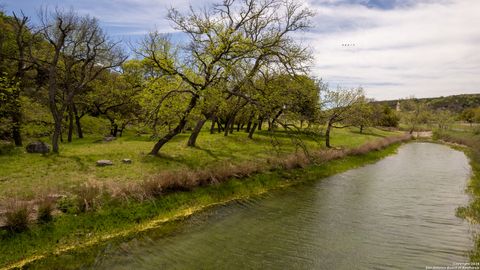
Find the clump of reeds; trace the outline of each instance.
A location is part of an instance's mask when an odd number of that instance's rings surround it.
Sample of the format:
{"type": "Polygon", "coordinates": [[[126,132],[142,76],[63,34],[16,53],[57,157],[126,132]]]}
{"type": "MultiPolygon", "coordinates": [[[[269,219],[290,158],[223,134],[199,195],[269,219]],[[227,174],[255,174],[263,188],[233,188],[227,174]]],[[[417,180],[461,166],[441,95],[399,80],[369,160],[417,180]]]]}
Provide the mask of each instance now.
{"type": "Polygon", "coordinates": [[[291,154],[280,160],[279,164],[282,169],[287,169],[287,170],[291,169],[300,168],[304,168],[310,164],[310,160],[305,153],[301,152],[293,154],[291,154]]]}
{"type": "Polygon", "coordinates": [[[92,182],[88,182],[84,184],[77,187],[73,190],[76,198],[77,208],[79,212],[85,212],[96,209],[99,205],[99,198],[102,192],[102,188],[96,183],[92,182]]]}
{"type": "Polygon", "coordinates": [[[354,155],[362,155],[367,153],[371,151],[377,151],[383,149],[392,144],[408,140],[412,137],[408,134],[404,135],[391,137],[388,137],[383,139],[371,142],[369,142],[358,147],[350,149],[347,154],[354,155]]]}
{"type": "Polygon", "coordinates": [[[182,170],[171,171],[167,171],[155,177],[158,179],[158,180],[162,189],[166,192],[181,191],[186,191],[190,190],[197,185],[197,177],[194,172],[190,171],[187,169],[180,169],[182,170]]]}
{"type": "Polygon", "coordinates": [[[312,158],[316,163],[320,163],[329,161],[344,157],[348,154],[346,150],[344,149],[334,149],[330,148],[330,149],[323,150],[312,152],[311,155],[312,158]]]}
{"type": "Polygon", "coordinates": [[[4,218],[5,229],[11,232],[16,233],[24,231],[28,229],[30,209],[27,203],[14,199],[8,203],[4,218]]]}
{"type": "Polygon", "coordinates": [[[55,202],[53,198],[46,196],[45,196],[38,201],[37,212],[37,222],[42,223],[46,223],[50,222],[53,218],[53,212],[55,208],[55,202]]]}
{"type": "Polygon", "coordinates": [[[148,179],[140,183],[139,189],[130,190],[130,192],[135,191],[135,190],[140,192],[140,194],[134,197],[141,200],[148,198],[151,198],[159,196],[163,194],[163,189],[161,184],[158,178],[151,178],[153,179],[148,179]]]}

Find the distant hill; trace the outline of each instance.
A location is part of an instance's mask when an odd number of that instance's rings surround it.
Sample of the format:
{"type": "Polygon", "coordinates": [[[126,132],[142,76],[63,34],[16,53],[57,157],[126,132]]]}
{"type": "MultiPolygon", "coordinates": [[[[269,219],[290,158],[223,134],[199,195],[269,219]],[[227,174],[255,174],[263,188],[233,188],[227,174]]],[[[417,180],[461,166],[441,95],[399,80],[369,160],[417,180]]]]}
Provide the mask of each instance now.
{"type": "MultiPolygon", "coordinates": [[[[455,95],[443,97],[425,98],[419,98],[420,101],[426,102],[429,107],[434,110],[445,109],[449,110],[453,112],[460,112],[467,108],[471,108],[480,107],[480,94],[462,94],[460,95],[455,95]]],[[[386,104],[394,110],[398,101],[399,101],[401,105],[403,99],[399,99],[401,100],[396,100],[378,101],[374,103],[386,104]]]]}

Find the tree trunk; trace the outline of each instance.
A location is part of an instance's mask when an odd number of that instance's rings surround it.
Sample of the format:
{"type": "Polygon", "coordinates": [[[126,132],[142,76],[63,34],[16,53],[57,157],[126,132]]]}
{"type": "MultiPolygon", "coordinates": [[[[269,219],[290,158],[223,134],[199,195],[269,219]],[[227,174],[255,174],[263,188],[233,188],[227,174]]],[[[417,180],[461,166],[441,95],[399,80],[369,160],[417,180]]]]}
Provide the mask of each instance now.
{"type": "Polygon", "coordinates": [[[52,150],[54,153],[58,153],[59,151],[58,141],[59,141],[61,134],[61,122],[55,122],[54,127],[54,132],[52,138],[52,150]]]}
{"type": "Polygon", "coordinates": [[[72,142],[73,132],[74,124],[74,120],[73,107],[71,104],[68,109],[68,121],[69,119],[68,134],[67,141],[70,142],[72,142]]]}
{"type": "Polygon", "coordinates": [[[191,99],[179,123],[178,124],[174,129],[170,131],[156,143],[150,153],[150,155],[158,155],[158,153],[163,146],[165,144],[182,131],[185,126],[187,122],[187,117],[188,117],[190,113],[196,105],[198,99],[197,95],[191,97],[191,99]]]}
{"type": "Polygon", "coordinates": [[[118,124],[115,123],[114,120],[110,120],[111,126],[110,131],[110,135],[114,137],[117,137],[118,129],[118,124]]]}
{"type": "Polygon", "coordinates": [[[156,137],[158,134],[157,129],[157,125],[158,119],[155,119],[153,124],[152,131],[153,129],[153,133],[152,137],[156,137]]]}
{"type": "Polygon", "coordinates": [[[218,133],[221,133],[223,131],[223,127],[221,123],[219,118],[217,116],[217,120],[216,120],[218,128],[218,133]]]}
{"type": "Polygon", "coordinates": [[[327,148],[331,148],[330,141],[330,134],[332,126],[331,122],[328,122],[328,123],[325,135],[326,139],[325,140],[325,144],[327,148]]]}
{"type": "Polygon", "coordinates": [[[232,116],[228,118],[227,123],[226,121],[224,132],[224,136],[228,136],[229,132],[231,134],[233,133],[234,123],[236,115],[237,114],[232,114],[232,116]]]}
{"type": "Polygon", "coordinates": [[[119,130],[118,131],[118,136],[121,137],[122,137],[123,133],[123,132],[128,124],[128,121],[127,121],[123,123],[122,124],[119,130]]]}
{"type": "Polygon", "coordinates": [[[231,117],[229,118],[227,118],[227,120],[225,124],[224,132],[224,136],[228,136],[229,129],[230,125],[231,117]]]}
{"type": "Polygon", "coordinates": [[[76,108],[75,104],[73,104],[73,109],[75,120],[76,127],[77,133],[77,137],[81,139],[81,138],[85,137],[83,135],[83,131],[81,125],[81,116],[78,115],[78,112],[76,108]]]}
{"type": "Polygon", "coordinates": [[[258,124],[258,130],[262,130],[263,120],[263,118],[260,118],[258,124]]]}
{"type": "Polygon", "coordinates": [[[235,117],[237,116],[234,116],[231,122],[230,127],[229,133],[232,134],[233,134],[234,129],[235,117]]]}
{"type": "Polygon", "coordinates": [[[116,124],[114,124],[113,129],[112,135],[113,137],[117,137],[118,131],[118,125],[116,124]]]}
{"type": "Polygon", "coordinates": [[[24,89],[24,80],[26,72],[26,61],[25,52],[27,48],[23,42],[22,33],[26,29],[27,17],[22,18],[20,26],[17,30],[15,34],[17,47],[18,47],[18,53],[17,70],[15,76],[18,83],[19,88],[16,88],[13,94],[14,95],[15,105],[14,111],[12,117],[12,136],[16,147],[22,146],[21,128],[21,124],[22,120],[20,99],[21,89],[24,89]]]}
{"type": "Polygon", "coordinates": [[[208,118],[202,118],[204,119],[200,119],[196,124],[190,136],[188,141],[187,146],[194,147],[196,146],[196,141],[201,130],[204,124],[206,123],[207,119],[208,118]]]}
{"type": "Polygon", "coordinates": [[[364,126],[362,125],[360,125],[360,132],[362,135],[363,131],[364,126]]]}
{"type": "Polygon", "coordinates": [[[280,116],[283,112],[283,109],[281,109],[275,116],[272,120],[269,127],[269,130],[273,130],[274,126],[274,125],[276,121],[280,116]]]}
{"type": "Polygon", "coordinates": [[[250,128],[252,127],[252,122],[255,116],[255,114],[253,113],[251,113],[247,123],[246,131],[247,133],[250,132],[250,128]]]}
{"type": "Polygon", "coordinates": [[[210,134],[214,134],[215,125],[216,121],[216,116],[212,116],[211,121],[210,134]]]}
{"type": "Polygon", "coordinates": [[[21,128],[21,115],[19,111],[15,111],[12,116],[12,136],[14,140],[15,146],[22,146],[21,128]]]}
{"type": "Polygon", "coordinates": [[[61,138],[62,128],[62,118],[60,117],[56,107],[55,100],[51,99],[50,103],[50,107],[54,121],[54,132],[52,138],[52,152],[54,153],[58,153],[59,151],[59,145],[58,143],[61,138]]]}
{"type": "Polygon", "coordinates": [[[59,111],[57,107],[56,101],[57,87],[57,76],[55,68],[58,62],[59,55],[59,51],[56,51],[54,56],[53,63],[49,70],[48,86],[49,84],[49,106],[54,122],[54,132],[52,138],[52,153],[59,153],[59,147],[58,142],[61,135],[62,130],[62,121],[63,109],[59,111]]]}
{"type": "Polygon", "coordinates": [[[258,125],[258,124],[256,121],[251,128],[249,132],[248,137],[249,139],[253,139],[253,135],[258,125]]]}

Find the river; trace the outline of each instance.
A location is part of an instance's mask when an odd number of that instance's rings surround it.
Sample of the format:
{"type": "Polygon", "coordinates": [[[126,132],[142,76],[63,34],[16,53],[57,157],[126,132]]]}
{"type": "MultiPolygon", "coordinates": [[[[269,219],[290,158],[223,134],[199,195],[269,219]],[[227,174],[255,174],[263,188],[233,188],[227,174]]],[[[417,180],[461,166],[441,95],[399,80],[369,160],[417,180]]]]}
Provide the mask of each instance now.
{"type": "Polygon", "coordinates": [[[399,152],[378,162],[315,182],[272,192],[266,195],[213,208],[195,215],[180,223],[177,229],[167,235],[151,235],[132,240],[102,252],[93,267],[97,269],[414,269],[424,269],[428,266],[445,266],[468,261],[468,252],[473,246],[472,232],[468,223],[455,216],[456,207],[468,204],[465,188],[470,175],[470,168],[465,155],[446,146],[429,143],[410,143],[400,147],[399,152]]]}

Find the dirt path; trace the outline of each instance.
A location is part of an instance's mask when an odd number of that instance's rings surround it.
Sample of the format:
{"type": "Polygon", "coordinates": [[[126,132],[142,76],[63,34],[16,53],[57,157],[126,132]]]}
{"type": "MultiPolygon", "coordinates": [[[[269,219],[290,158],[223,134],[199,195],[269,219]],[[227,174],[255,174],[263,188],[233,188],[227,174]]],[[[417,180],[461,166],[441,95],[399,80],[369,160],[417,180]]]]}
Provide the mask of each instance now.
{"type": "Polygon", "coordinates": [[[422,131],[418,132],[414,132],[412,133],[413,137],[418,138],[432,138],[433,132],[431,131],[422,131]]]}

